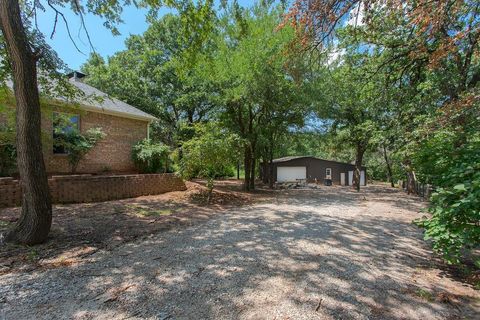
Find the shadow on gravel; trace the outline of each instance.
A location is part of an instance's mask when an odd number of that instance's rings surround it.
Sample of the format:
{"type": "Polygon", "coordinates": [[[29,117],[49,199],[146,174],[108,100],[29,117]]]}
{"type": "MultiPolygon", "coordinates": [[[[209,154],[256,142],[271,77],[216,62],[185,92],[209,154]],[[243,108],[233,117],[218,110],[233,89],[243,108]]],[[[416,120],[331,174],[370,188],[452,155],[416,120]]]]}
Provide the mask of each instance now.
{"type": "MultiPolygon", "coordinates": [[[[452,297],[447,301],[439,301],[435,295],[446,290],[434,283],[428,293],[422,293],[421,288],[398,280],[404,271],[431,267],[430,253],[421,240],[421,234],[416,227],[400,219],[384,218],[380,215],[356,217],[317,213],[322,209],[340,208],[335,213],[362,205],[363,197],[371,198],[410,210],[417,206],[408,199],[395,202],[399,194],[374,195],[379,191],[371,189],[359,194],[345,189],[339,193],[290,191],[278,195],[275,201],[229,210],[223,219],[206,220],[189,228],[183,228],[125,245],[111,252],[96,254],[92,262],[60,270],[56,273],[43,272],[34,279],[35,283],[45,284],[42,290],[32,287],[27,296],[18,298],[16,303],[25,306],[34,301],[30,310],[16,311],[19,316],[32,317],[32,310],[37,310],[37,316],[56,315],[65,318],[87,318],[110,313],[120,318],[201,319],[275,318],[276,311],[285,314],[293,305],[305,312],[300,316],[291,315],[291,319],[329,316],[336,319],[366,318],[373,319],[403,319],[426,318],[430,315],[440,318],[461,316],[473,318],[477,311],[462,297],[452,297]]],[[[32,286],[32,279],[26,278],[23,283],[16,283],[18,287],[32,286]]],[[[14,295],[10,295],[2,301],[6,302],[14,295]]]]}

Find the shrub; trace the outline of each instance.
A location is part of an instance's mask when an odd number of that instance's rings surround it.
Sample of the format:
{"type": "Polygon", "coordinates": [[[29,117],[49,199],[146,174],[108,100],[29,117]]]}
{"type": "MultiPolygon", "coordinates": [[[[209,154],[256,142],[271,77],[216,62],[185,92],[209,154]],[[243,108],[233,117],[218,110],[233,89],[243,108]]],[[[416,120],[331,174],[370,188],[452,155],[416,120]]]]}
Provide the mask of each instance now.
{"type": "Polygon", "coordinates": [[[7,144],[0,145],[0,177],[3,176],[9,176],[15,172],[16,170],[16,150],[14,145],[9,143],[7,144]]]}
{"type": "Polygon", "coordinates": [[[144,139],[133,146],[132,151],[132,158],[136,167],[141,173],[147,173],[168,172],[168,163],[170,150],[169,147],[161,143],[155,143],[148,139],[144,139]]]}
{"type": "Polygon", "coordinates": [[[480,240],[480,135],[476,141],[472,141],[466,145],[457,162],[447,169],[439,182],[440,186],[432,195],[428,211],[433,215],[429,218],[425,218],[415,222],[425,229],[425,239],[432,239],[434,249],[442,255],[450,263],[459,263],[463,252],[479,246],[480,240]]]}
{"type": "Polygon", "coordinates": [[[58,147],[59,146],[63,147],[66,153],[67,153],[68,161],[70,165],[72,173],[75,173],[78,166],[80,162],[91,149],[97,144],[99,140],[103,139],[105,135],[101,129],[102,128],[92,128],[88,130],[83,134],[77,129],[72,129],[62,132],[57,132],[55,138],[54,144],[58,147]]]}
{"type": "Polygon", "coordinates": [[[15,136],[15,109],[12,95],[4,88],[0,88],[0,176],[9,176],[16,171],[16,159],[15,136]]]}
{"type": "Polygon", "coordinates": [[[213,179],[222,176],[233,174],[232,170],[232,166],[238,158],[237,152],[239,144],[239,140],[237,136],[222,129],[215,123],[210,123],[206,124],[199,124],[195,126],[196,135],[191,139],[182,145],[183,155],[180,162],[181,173],[184,178],[189,179],[195,177],[207,178],[208,200],[209,203],[214,188],[213,179]]]}
{"type": "Polygon", "coordinates": [[[415,159],[417,166],[423,169],[420,173],[420,177],[433,184],[437,188],[431,197],[428,211],[431,215],[415,222],[425,229],[425,238],[432,240],[434,249],[444,257],[448,263],[460,263],[463,255],[480,246],[480,139],[478,109],[471,107],[465,113],[462,128],[443,128],[438,130],[421,144],[415,159]]]}

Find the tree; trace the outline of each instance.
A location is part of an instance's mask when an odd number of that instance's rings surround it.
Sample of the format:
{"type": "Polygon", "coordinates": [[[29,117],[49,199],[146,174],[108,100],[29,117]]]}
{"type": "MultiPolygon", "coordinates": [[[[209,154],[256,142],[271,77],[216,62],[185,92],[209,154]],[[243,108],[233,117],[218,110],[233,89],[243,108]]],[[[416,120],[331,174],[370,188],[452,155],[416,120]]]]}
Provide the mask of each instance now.
{"type": "MultiPolygon", "coordinates": [[[[22,2],[21,8],[18,0],[6,0],[0,2],[0,28],[2,32],[2,42],[5,48],[4,61],[8,61],[7,72],[0,73],[4,77],[10,73],[12,78],[17,110],[16,115],[16,134],[17,162],[22,184],[23,197],[21,217],[15,227],[6,235],[6,241],[13,241],[28,244],[40,243],[46,240],[50,229],[52,209],[42,152],[42,146],[40,136],[40,103],[38,87],[38,80],[42,78],[37,76],[37,64],[42,65],[42,61],[52,62],[52,51],[42,42],[43,36],[34,28],[37,11],[47,5],[56,13],[51,36],[54,36],[58,20],[64,23],[71,41],[73,41],[66,18],[61,9],[68,5],[74,13],[80,17],[83,29],[90,41],[83,17],[84,13],[88,11],[105,19],[104,25],[112,30],[113,34],[118,33],[116,25],[121,22],[120,16],[123,6],[133,3],[128,0],[120,1],[88,0],[83,4],[79,1],[66,0],[22,2]]],[[[179,4],[173,1],[166,1],[167,5],[175,5],[181,13],[185,11],[188,19],[184,20],[188,27],[189,35],[199,26],[197,34],[207,34],[201,31],[208,28],[212,1],[198,2],[195,7],[192,1],[184,1],[179,4]]],[[[149,1],[134,2],[135,5],[149,6],[151,10],[151,15],[154,16],[161,3],[155,0],[149,1]]],[[[50,64],[50,68],[42,69],[48,76],[58,74],[55,67],[50,64]]],[[[43,83],[47,91],[50,85],[58,83],[50,80],[43,83]]]]}
{"type": "Polygon", "coordinates": [[[452,263],[460,263],[462,254],[479,244],[477,172],[480,65],[479,55],[480,23],[480,7],[477,1],[431,1],[427,0],[391,1],[386,5],[381,1],[345,0],[317,0],[313,1],[297,0],[283,23],[292,23],[296,30],[296,42],[301,44],[304,50],[315,48],[325,49],[338,42],[338,36],[347,29],[348,44],[360,51],[375,52],[375,65],[364,78],[368,83],[379,74],[388,94],[381,99],[386,107],[377,121],[381,130],[379,137],[387,156],[387,150],[397,167],[402,167],[407,179],[407,190],[414,193],[416,181],[434,184],[437,190],[432,196],[429,208],[430,215],[418,223],[425,228],[425,237],[433,240],[434,249],[452,263]]]}
{"type": "Polygon", "coordinates": [[[215,89],[212,83],[205,75],[213,44],[210,38],[194,46],[196,35],[192,38],[183,36],[185,32],[182,17],[178,15],[168,14],[152,22],[147,30],[141,35],[132,35],[126,41],[126,49],[115,54],[105,62],[103,58],[94,53],[82,67],[82,71],[88,75],[86,82],[157,117],[159,121],[154,123],[151,137],[175,148],[179,146],[183,140],[188,139],[183,129],[187,126],[203,121],[208,120],[215,107],[215,89]],[[192,59],[192,49],[195,49],[195,55],[192,59]]]}
{"type": "Polygon", "coordinates": [[[195,136],[191,139],[183,144],[182,148],[183,152],[183,156],[180,161],[181,175],[187,179],[194,177],[202,177],[207,179],[208,198],[206,202],[210,203],[211,198],[214,187],[214,179],[218,174],[226,171],[226,169],[233,166],[238,156],[236,151],[240,142],[239,137],[222,128],[217,123],[211,122],[206,124],[199,124],[195,125],[195,136]]]}
{"type": "Polygon", "coordinates": [[[318,117],[329,122],[331,129],[340,145],[346,144],[354,148],[355,166],[353,185],[360,191],[360,174],[365,153],[371,147],[378,129],[377,120],[382,111],[380,102],[381,92],[378,87],[378,83],[372,79],[365,83],[365,75],[371,66],[369,55],[365,53],[349,52],[344,55],[340,64],[327,67],[319,77],[319,85],[317,90],[323,94],[322,98],[318,100],[318,117]]]}
{"type": "Polygon", "coordinates": [[[8,55],[13,78],[15,98],[17,107],[16,118],[16,134],[17,162],[22,184],[23,195],[21,216],[14,229],[6,235],[6,240],[29,244],[34,244],[42,242],[47,238],[51,224],[51,201],[43,158],[40,131],[40,102],[37,81],[37,63],[39,52],[32,51],[21,16],[20,6],[17,0],[6,0],[0,2],[0,26],[8,55]]]}
{"type": "Polygon", "coordinates": [[[217,43],[217,53],[214,57],[212,77],[219,89],[219,116],[222,123],[233,132],[239,135],[243,142],[243,160],[245,172],[245,179],[244,186],[247,191],[255,188],[256,166],[262,152],[265,159],[271,158],[273,153],[265,148],[271,149],[266,142],[271,138],[277,139],[278,133],[287,129],[289,125],[293,125],[303,122],[303,107],[297,98],[300,94],[302,84],[301,79],[297,82],[286,66],[289,56],[285,55],[286,45],[291,41],[293,34],[291,29],[275,30],[281,18],[282,10],[278,8],[270,8],[266,6],[258,6],[248,10],[233,7],[221,20],[221,26],[217,43]],[[275,123],[279,127],[274,129],[275,123]]]}
{"type": "Polygon", "coordinates": [[[479,50],[478,41],[480,37],[480,10],[477,1],[464,1],[450,0],[439,3],[426,0],[416,1],[391,1],[387,6],[378,1],[350,0],[319,0],[311,1],[297,0],[285,17],[284,24],[293,24],[297,33],[296,41],[307,51],[313,48],[327,49],[336,43],[345,27],[349,27],[350,45],[355,46],[360,50],[367,48],[376,50],[382,53],[377,66],[371,73],[384,73],[387,87],[395,89],[396,106],[390,110],[390,116],[396,117],[396,133],[407,133],[396,138],[396,143],[389,137],[390,145],[403,145],[403,165],[413,183],[415,174],[411,158],[415,148],[410,142],[418,141],[418,137],[413,137],[417,123],[413,120],[420,116],[432,116],[439,106],[446,107],[460,98],[467,100],[475,96],[473,90],[480,80],[477,57],[479,50]]]}

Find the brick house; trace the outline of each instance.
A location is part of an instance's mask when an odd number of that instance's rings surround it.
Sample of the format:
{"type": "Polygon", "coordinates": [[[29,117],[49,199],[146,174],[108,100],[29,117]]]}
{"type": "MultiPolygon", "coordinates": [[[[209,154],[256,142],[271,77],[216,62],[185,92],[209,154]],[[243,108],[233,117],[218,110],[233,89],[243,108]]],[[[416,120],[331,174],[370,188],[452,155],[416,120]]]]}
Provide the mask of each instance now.
{"type": "Polygon", "coordinates": [[[149,124],[157,118],[126,103],[111,97],[97,89],[83,82],[84,74],[74,71],[70,75],[70,83],[84,93],[86,98],[77,105],[72,107],[56,106],[42,108],[42,126],[44,157],[46,167],[48,174],[66,173],[70,172],[67,155],[64,151],[54,147],[53,142],[54,117],[59,113],[66,114],[76,128],[83,132],[91,128],[101,128],[105,135],[80,163],[77,169],[77,173],[120,172],[136,172],[131,155],[132,146],[141,140],[149,137],[149,124]]]}

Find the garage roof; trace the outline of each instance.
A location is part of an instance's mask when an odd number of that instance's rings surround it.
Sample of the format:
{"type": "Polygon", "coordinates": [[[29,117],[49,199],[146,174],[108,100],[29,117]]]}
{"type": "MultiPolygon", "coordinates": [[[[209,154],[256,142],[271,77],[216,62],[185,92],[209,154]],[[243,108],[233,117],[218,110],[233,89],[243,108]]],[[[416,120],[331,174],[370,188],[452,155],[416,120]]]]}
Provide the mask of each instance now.
{"type": "MultiPolygon", "coordinates": [[[[351,163],[341,162],[337,161],[322,159],[317,157],[311,156],[286,156],[288,157],[276,158],[278,159],[273,159],[272,163],[280,163],[289,161],[297,159],[306,158],[311,158],[323,161],[332,162],[348,165],[354,165],[351,163]]],[[[363,165],[362,167],[364,167],[363,165]]]]}

